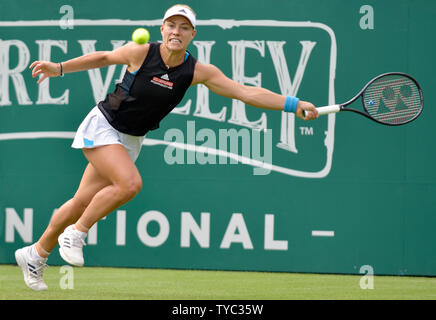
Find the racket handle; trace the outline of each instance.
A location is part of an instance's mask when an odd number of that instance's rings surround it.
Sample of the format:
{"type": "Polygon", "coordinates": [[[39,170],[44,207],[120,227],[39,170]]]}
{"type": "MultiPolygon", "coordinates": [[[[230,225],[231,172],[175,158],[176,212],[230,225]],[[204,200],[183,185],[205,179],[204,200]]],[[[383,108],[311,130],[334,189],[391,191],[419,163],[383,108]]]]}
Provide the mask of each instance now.
{"type": "MultiPolygon", "coordinates": [[[[340,105],[329,105],[331,106],[327,106],[319,107],[317,109],[319,116],[331,113],[336,113],[340,111],[340,105]]],[[[304,111],[304,115],[306,116],[306,111],[304,111]]]]}

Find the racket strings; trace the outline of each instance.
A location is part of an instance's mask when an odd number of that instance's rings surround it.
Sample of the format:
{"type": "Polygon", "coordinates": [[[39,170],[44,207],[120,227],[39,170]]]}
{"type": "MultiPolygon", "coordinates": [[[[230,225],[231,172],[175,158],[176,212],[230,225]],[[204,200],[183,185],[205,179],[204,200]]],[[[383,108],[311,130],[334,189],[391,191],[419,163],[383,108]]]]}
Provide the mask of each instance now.
{"type": "Polygon", "coordinates": [[[364,94],[364,104],[367,111],[370,116],[378,121],[388,124],[400,124],[408,122],[418,116],[422,108],[422,104],[420,91],[415,82],[406,76],[398,75],[389,75],[376,80],[367,87],[364,94]]]}

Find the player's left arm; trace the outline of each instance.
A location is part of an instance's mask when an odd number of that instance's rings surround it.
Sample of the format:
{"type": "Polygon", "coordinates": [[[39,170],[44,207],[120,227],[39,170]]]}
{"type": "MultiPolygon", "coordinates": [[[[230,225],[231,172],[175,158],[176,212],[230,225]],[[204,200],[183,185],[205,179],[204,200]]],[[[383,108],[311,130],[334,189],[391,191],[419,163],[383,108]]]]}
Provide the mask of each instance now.
{"type": "MultiPolygon", "coordinates": [[[[240,100],[247,104],[255,107],[276,110],[283,110],[285,104],[286,96],[282,96],[264,88],[244,85],[237,82],[225,76],[221,70],[214,65],[197,63],[195,69],[192,85],[203,84],[216,94],[226,97],[240,100]]],[[[307,120],[313,119],[317,117],[317,111],[315,107],[312,103],[300,100],[297,105],[296,114],[299,118],[307,120]],[[310,111],[305,118],[303,114],[303,110],[310,111]]]]}

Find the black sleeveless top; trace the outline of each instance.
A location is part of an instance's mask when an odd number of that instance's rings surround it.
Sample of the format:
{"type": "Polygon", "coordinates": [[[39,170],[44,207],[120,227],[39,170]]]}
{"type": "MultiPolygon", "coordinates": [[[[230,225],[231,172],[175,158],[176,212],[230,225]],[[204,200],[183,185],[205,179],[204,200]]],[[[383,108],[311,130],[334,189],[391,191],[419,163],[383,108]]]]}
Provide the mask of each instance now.
{"type": "Polygon", "coordinates": [[[160,43],[150,43],[149,51],[142,65],[135,75],[126,70],[122,83],[116,85],[114,92],[107,95],[105,99],[97,105],[108,121],[114,128],[123,133],[136,136],[144,136],[148,131],[159,128],[159,122],[175,108],[181,101],[192,82],[196,60],[191,54],[187,54],[187,57],[181,65],[168,69],[162,59],[160,53],[160,43]]]}

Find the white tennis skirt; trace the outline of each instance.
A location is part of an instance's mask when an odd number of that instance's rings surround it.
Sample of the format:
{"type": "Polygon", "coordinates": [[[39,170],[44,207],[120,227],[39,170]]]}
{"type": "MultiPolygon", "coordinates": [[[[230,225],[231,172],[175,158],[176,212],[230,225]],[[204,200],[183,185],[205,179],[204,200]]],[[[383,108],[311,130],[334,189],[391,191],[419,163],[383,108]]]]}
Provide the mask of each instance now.
{"type": "Polygon", "coordinates": [[[93,148],[106,145],[119,144],[124,146],[133,162],[135,162],[139,155],[145,136],[134,136],[122,133],[111,126],[98,107],[96,105],[89,113],[81,123],[77,131],[71,147],[78,149],[89,148],[93,148]]]}

